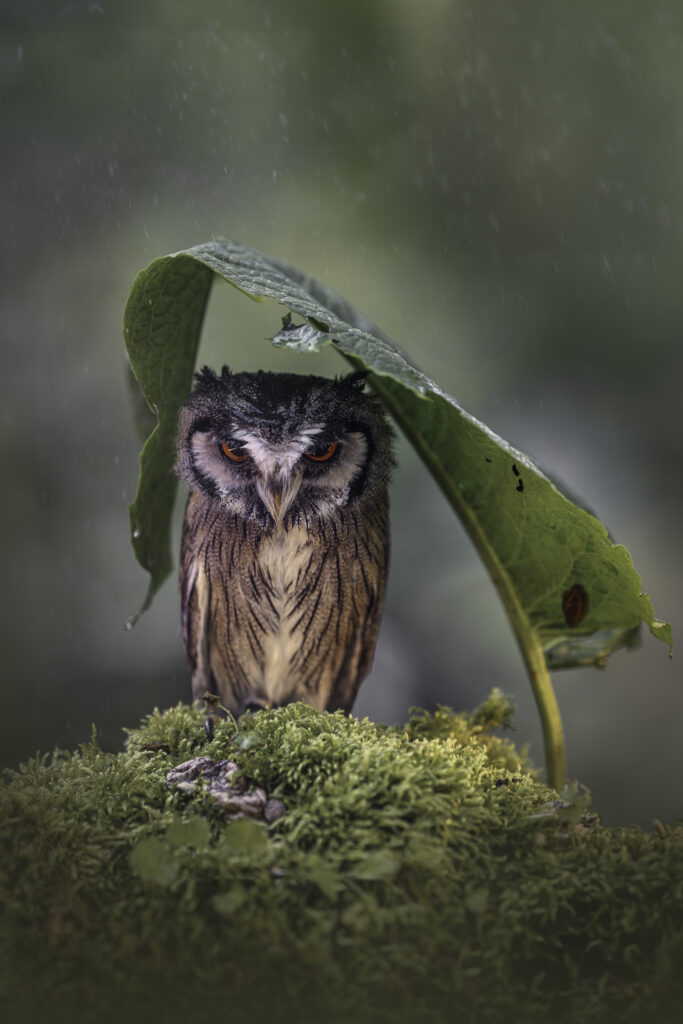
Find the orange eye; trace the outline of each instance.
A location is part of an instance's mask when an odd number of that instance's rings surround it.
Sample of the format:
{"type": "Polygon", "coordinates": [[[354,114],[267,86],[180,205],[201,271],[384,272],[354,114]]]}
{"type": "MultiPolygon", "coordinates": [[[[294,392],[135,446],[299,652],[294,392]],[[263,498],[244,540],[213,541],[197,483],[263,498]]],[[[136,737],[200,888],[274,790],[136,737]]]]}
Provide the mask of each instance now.
{"type": "Polygon", "coordinates": [[[244,463],[248,457],[241,443],[234,441],[225,441],[221,443],[220,447],[224,455],[231,461],[237,463],[244,463]]]}
{"type": "Polygon", "coordinates": [[[335,453],[338,447],[338,442],[334,442],[326,448],[322,447],[306,454],[306,457],[310,460],[317,462],[322,462],[330,460],[335,453]]]}

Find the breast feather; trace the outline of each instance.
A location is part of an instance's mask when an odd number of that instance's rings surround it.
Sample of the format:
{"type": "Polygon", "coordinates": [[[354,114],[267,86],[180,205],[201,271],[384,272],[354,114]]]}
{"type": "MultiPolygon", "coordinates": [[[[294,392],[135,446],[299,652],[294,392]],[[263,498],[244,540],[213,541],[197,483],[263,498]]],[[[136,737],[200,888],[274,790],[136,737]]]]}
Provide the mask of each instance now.
{"type": "Polygon", "coordinates": [[[310,536],[305,529],[296,526],[288,530],[280,529],[261,545],[259,556],[259,564],[263,574],[270,584],[269,602],[273,609],[274,630],[264,637],[264,661],[262,685],[270,700],[276,704],[291,692],[290,665],[300,645],[300,639],[296,626],[297,618],[289,615],[304,582],[311,561],[312,547],[310,536]]]}

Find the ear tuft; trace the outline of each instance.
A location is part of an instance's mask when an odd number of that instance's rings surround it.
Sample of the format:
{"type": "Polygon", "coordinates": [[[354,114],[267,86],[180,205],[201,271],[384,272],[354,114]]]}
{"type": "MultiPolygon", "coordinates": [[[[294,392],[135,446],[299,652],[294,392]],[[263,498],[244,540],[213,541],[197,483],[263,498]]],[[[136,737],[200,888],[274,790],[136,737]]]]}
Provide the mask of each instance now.
{"type": "Polygon", "coordinates": [[[215,372],[205,365],[200,371],[194,374],[194,378],[198,385],[209,385],[216,382],[217,378],[215,372]]]}
{"type": "Polygon", "coordinates": [[[369,373],[366,369],[361,371],[355,371],[341,378],[340,382],[347,386],[356,390],[362,391],[369,373]]]}

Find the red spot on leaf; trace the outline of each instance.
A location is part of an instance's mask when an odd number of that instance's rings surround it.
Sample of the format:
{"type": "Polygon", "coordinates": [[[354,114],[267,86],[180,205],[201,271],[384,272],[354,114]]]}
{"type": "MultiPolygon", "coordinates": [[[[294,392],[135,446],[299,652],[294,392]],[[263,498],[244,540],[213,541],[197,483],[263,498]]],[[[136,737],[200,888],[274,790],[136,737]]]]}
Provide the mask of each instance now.
{"type": "Polygon", "coordinates": [[[568,626],[573,627],[577,626],[585,617],[588,611],[589,601],[587,592],[581,584],[575,584],[564,592],[562,598],[562,607],[565,620],[568,626]]]}

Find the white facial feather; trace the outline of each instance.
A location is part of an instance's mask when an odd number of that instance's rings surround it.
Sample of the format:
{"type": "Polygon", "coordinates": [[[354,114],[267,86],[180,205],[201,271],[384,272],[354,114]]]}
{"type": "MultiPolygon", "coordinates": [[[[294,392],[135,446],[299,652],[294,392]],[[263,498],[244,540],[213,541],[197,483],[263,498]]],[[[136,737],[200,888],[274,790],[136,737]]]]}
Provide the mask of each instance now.
{"type": "MultiPolygon", "coordinates": [[[[305,476],[305,454],[314,447],[314,440],[324,429],[325,424],[311,424],[302,429],[296,438],[278,443],[264,440],[259,434],[251,433],[242,428],[235,428],[231,433],[231,439],[240,441],[256,467],[257,473],[254,483],[262,501],[274,520],[283,519],[302,487],[309,489],[315,497],[320,514],[346,504],[352,482],[361,471],[367,457],[367,441],[363,433],[357,432],[348,433],[339,439],[340,452],[329,464],[319,463],[321,472],[315,476],[305,476]]],[[[222,497],[233,501],[242,491],[244,486],[239,467],[230,465],[219,451],[220,440],[212,432],[196,431],[191,438],[192,453],[198,470],[215,482],[222,497]]]]}
{"type": "Polygon", "coordinates": [[[236,483],[234,474],[230,472],[225,459],[218,451],[216,439],[211,432],[196,431],[192,436],[190,441],[194,462],[200,473],[214,481],[218,487],[220,492],[224,497],[229,490],[234,488],[236,483]]]}
{"type": "Polygon", "coordinates": [[[265,441],[258,436],[241,434],[238,439],[242,440],[247,451],[254,461],[262,477],[268,479],[284,475],[291,474],[306,448],[306,444],[299,439],[277,444],[265,441]]]}
{"type": "Polygon", "coordinates": [[[357,475],[362,471],[367,455],[367,441],[365,435],[359,432],[347,433],[342,440],[342,447],[339,456],[327,466],[324,474],[310,480],[308,484],[313,491],[329,492],[329,497],[332,503],[339,505],[346,503],[351,484],[357,475]]]}

